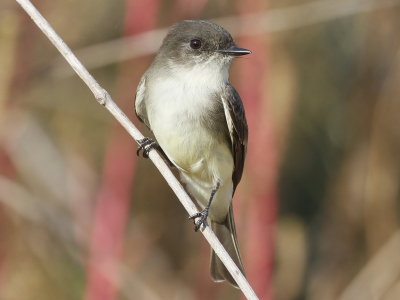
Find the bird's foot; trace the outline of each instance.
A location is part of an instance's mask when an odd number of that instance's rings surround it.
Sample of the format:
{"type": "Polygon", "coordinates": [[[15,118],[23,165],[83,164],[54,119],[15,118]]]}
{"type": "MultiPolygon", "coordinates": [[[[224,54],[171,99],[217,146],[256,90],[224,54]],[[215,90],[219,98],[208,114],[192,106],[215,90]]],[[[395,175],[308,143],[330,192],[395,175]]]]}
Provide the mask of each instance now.
{"type": "Polygon", "coordinates": [[[138,141],[139,145],[137,149],[137,156],[140,156],[140,151],[144,151],[142,153],[144,158],[148,158],[149,157],[149,153],[151,149],[159,147],[159,145],[153,140],[149,138],[146,137],[138,141]]]}
{"type": "Polygon", "coordinates": [[[208,203],[206,207],[201,211],[195,214],[190,216],[189,219],[193,219],[194,221],[195,226],[194,230],[197,232],[201,227],[203,224],[203,230],[207,225],[208,227],[207,219],[209,212],[210,207],[213,199],[220,186],[220,181],[218,180],[215,187],[212,189],[208,203]],[[194,219],[199,218],[198,221],[194,219]]]}
{"type": "Polygon", "coordinates": [[[207,225],[208,227],[207,216],[208,218],[209,207],[206,207],[206,208],[199,212],[193,215],[189,216],[189,219],[193,219],[194,221],[195,227],[194,229],[196,233],[203,225],[203,230],[207,225]],[[197,218],[199,218],[198,220],[194,220],[197,218]]]}

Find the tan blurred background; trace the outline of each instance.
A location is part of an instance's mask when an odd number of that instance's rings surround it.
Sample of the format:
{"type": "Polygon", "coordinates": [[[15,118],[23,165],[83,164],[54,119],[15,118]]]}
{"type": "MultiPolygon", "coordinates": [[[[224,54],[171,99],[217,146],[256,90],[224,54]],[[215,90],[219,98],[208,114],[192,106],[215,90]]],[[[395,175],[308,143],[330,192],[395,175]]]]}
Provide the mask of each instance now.
{"type": "MultiPolygon", "coordinates": [[[[400,299],[400,189],[400,0],[227,1],[139,0],[113,1],[109,0],[63,1],[38,0],[33,2],[83,63],[133,121],[138,124],[133,112],[134,94],[141,75],[150,63],[167,27],[184,18],[209,19],[227,27],[240,46],[253,50],[253,55],[234,61],[231,78],[243,99],[249,120],[250,144],[244,176],[234,200],[239,240],[248,278],[261,299],[333,299],[400,299]]],[[[14,1],[2,0],[0,7],[0,300],[67,299],[243,299],[241,293],[227,284],[213,283],[209,276],[209,247],[199,233],[195,233],[186,213],[150,161],[135,158],[136,144],[104,108],[97,104],[89,90],[62,59],[55,49],[14,1]]]]}

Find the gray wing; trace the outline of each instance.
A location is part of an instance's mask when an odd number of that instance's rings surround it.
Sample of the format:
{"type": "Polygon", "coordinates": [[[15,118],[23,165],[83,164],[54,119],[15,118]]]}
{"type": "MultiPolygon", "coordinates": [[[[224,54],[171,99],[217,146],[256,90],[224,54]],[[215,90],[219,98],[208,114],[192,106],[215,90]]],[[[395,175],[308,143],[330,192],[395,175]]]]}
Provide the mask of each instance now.
{"type": "Polygon", "coordinates": [[[135,100],[135,111],[138,118],[141,122],[145,123],[146,126],[150,129],[149,121],[148,120],[145,102],[146,90],[146,74],[142,76],[142,77],[137,88],[135,100]]]}
{"type": "Polygon", "coordinates": [[[231,85],[227,85],[223,94],[222,99],[226,121],[228,126],[229,133],[231,144],[231,149],[234,161],[234,170],[232,176],[234,187],[234,192],[242,176],[245,158],[247,149],[248,129],[243,104],[239,95],[235,89],[231,85]]]}

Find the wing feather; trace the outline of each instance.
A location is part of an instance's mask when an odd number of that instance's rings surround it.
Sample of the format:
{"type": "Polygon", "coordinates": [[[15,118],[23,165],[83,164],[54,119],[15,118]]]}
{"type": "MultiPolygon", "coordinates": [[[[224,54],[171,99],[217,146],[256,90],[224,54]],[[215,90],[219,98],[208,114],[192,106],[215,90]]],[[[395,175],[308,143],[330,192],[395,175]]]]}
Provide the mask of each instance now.
{"type": "Polygon", "coordinates": [[[136,93],[135,102],[135,112],[139,120],[145,124],[148,128],[150,128],[147,115],[146,107],[144,99],[145,99],[146,87],[146,75],[143,75],[138,85],[136,93]]]}
{"type": "Polygon", "coordinates": [[[227,85],[222,97],[222,101],[223,103],[225,116],[229,132],[231,143],[231,149],[234,160],[234,170],[232,176],[234,186],[234,190],[241,179],[243,171],[244,163],[247,149],[248,129],[243,104],[239,95],[235,89],[231,85],[227,85]]]}

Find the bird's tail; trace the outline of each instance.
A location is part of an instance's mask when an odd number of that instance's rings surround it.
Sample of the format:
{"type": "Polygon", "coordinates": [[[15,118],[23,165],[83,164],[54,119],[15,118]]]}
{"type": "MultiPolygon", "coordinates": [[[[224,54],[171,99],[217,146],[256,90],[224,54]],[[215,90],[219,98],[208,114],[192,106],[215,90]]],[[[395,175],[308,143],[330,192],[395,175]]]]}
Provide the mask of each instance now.
{"type": "MultiPolygon", "coordinates": [[[[235,226],[233,215],[232,205],[231,204],[227,217],[223,223],[211,222],[211,227],[214,232],[226,250],[242,273],[244,274],[244,271],[238,248],[235,226]]],[[[211,258],[211,275],[214,281],[218,282],[226,280],[234,286],[238,288],[237,284],[231,275],[222,262],[215,253],[216,252],[212,251],[211,258]]]]}

